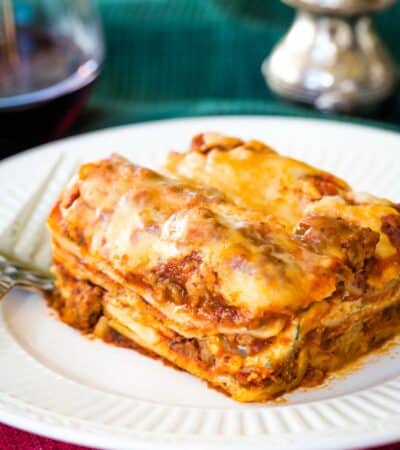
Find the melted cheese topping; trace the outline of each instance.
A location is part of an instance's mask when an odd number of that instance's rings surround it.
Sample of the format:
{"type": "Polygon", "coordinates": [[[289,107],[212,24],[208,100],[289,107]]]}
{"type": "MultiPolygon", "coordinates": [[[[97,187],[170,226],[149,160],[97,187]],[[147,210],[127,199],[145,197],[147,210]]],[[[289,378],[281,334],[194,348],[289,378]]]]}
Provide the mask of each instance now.
{"type": "Polygon", "coordinates": [[[268,214],[272,214],[290,226],[294,226],[303,216],[303,209],[310,201],[322,198],[321,189],[338,192],[345,192],[350,188],[344,181],[304,163],[281,155],[260,143],[252,141],[246,144],[242,142],[225,142],[223,135],[218,139],[214,133],[210,143],[207,134],[202,137],[207,141],[206,152],[199,151],[195,149],[183,154],[171,152],[165,165],[166,172],[175,176],[186,178],[202,185],[214,187],[222,191],[232,200],[243,207],[256,209],[268,214]]]}
{"type": "Polygon", "coordinates": [[[207,308],[209,320],[223,322],[220,316],[228,315],[233,321],[238,314],[251,319],[269,312],[285,312],[299,309],[330,296],[335,290],[339,279],[337,260],[309,251],[290,236],[282,226],[258,212],[243,209],[227,201],[221,194],[167,179],[149,170],[136,167],[122,158],[116,156],[108,160],[82,166],[76,179],[64,192],[48,223],[53,234],[64,234],[90,256],[128,280],[133,277],[152,287],[154,299],[161,304],[171,300],[179,305],[188,303],[195,309],[207,308]]]}
{"type": "MultiPolygon", "coordinates": [[[[379,234],[379,241],[376,247],[375,255],[376,259],[386,263],[381,266],[381,270],[370,276],[371,285],[381,286],[390,281],[400,277],[399,250],[382,228],[384,218],[391,215],[399,215],[392,202],[366,194],[353,192],[346,183],[333,175],[296,160],[283,156],[258,141],[244,142],[213,133],[197,135],[193,140],[191,148],[185,153],[170,152],[164,170],[170,175],[203,185],[211,186],[218,189],[237,204],[273,216],[286,227],[290,234],[303,220],[315,215],[337,219],[344,219],[348,224],[370,229],[379,234]]],[[[341,260],[342,248],[331,247],[331,255],[335,254],[341,260]]]]}

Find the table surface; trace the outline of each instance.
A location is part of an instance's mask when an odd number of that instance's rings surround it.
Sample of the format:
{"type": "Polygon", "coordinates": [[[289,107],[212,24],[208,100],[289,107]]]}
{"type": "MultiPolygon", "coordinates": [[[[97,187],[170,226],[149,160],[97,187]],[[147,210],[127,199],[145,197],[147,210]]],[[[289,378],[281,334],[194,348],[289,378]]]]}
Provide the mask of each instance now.
{"type": "Polygon", "coordinates": [[[6,425],[0,424],[0,450],[92,450],[88,447],[78,446],[53,440],[20,430],[14,428],[6,425]]]}
{"type": "MultiPolygon", "coordinates": [[[[91,448],[69,444],[42,437],[4,425],[0,424],[0,450],[92,450],[91,448]]],[[[400,444],[387,445],[387,446],[371,448],[370,450],[400,450],[400,444]]]]}
{"type": "MultiPolygon", "coordinates": [[[[99,129],[110,126],[162,118],[222,114],[261,114],[329,118],[309,109],[277,101],[267,88],[260,72],[261,62],[287,29],[292,19],[292,10],[277,1],[251,0],[175,0],[97,0],[103,20],[107,49],[107,59],[92,96],[80,119],[72,130],[71,134],[99,129]]],[[[4,425],[0,425],[0,450],[28,449],[33,450],[76,450],[86,448],[71,445],[36,436],[4,425]]],[[[400,59],[400,48],[398,44],[398,24],[400,20],[400,1],[395,6],[377,17],[377,26],[398,63],[400,59]]],[[[400,97],[396,94],[390,107],[382,114],[367,118],[335,117],[338,119],[398,130],[400,126],[400,97]]],[[[387,450],[400,450],[400,444],[383,447],[387,450]]]]}

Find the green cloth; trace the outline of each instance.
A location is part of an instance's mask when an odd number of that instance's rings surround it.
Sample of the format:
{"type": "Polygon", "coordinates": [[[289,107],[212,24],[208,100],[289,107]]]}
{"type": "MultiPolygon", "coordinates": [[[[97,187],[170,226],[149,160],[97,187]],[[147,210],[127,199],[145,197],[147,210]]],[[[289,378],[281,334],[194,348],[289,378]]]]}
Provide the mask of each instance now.
{"type": "MultiPolygon", "coordinates": [[[[88,105],[73,131],[80,132],[121,124],[162,118],[222,114],[246,114],[287,115],[317,117],[322,115],[310,109],[278,101],[267,88],[260,71],[260,64],[290,25],[293,15],[292,9],[275,0],[97,0],[103,21],[107,50],[107,55],[102,74],[96,85],[88,105]]],[[[378,27],[396,59],[400,63],[400,50],[398,36],[400,17],[400,3],[377,16],[378,27]]],[[[373,117],[372,123],[391,128],[400,128],[400,101],[397,95],[391,110],[383,116],[373,117]]],[[[371,123],[371,119],[355,119],[350,120],[371,123]]]]}

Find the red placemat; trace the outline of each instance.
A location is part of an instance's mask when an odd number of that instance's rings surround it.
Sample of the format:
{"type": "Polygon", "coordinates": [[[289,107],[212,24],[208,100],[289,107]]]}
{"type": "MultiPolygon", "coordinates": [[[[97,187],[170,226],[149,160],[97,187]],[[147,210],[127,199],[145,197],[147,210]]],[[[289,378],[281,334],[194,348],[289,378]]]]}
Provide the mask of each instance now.
{"type": "Polygon", "coordinates": [[[42,437],[10,427],[6,425],[0,424],[0,450],[94,450],[87,447],[79,446],[65,443],[42,437]]]}
{"type": "MultiPolygon", "coordinates": [[[[79,446],[61,442],[46,438],[26,432],[1,424],[0,425],[0,450],[96,450],[88,447],[79,446]]],[[[369,450],[400,450],[400,443],[379,447],[369,450]]]]}

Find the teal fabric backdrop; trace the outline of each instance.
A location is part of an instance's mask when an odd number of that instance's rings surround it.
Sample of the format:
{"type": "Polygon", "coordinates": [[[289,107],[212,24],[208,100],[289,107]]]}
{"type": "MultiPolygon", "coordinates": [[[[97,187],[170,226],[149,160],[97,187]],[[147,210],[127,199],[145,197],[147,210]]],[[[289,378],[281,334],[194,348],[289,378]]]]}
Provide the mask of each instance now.
{"type": "MultiPolygon", "coordinates": [[[[85,111],[74,130],[80,132],[115,125],[152,119],[213,114],[270,114],[312,116],[321,115],[311,110],[278,101],[269,92],[260,73],[260,64],[288,27],[293,17],[293,11],[278,0],[97,0],[103,21],[107,48],[107,57],[102,74],[85,111]]],[[[399,29],[400,25],[400,3],[376,17],[378,27],[396,59],[400,63],[399,29]]],[[[400,129],[400,104],[398,95],[392,109],[383,116],[373,118],[372,122],[385,127],[400,129]]],[[[371,119],[350,119],[352,120],[371,123],[371,119]]]]}

